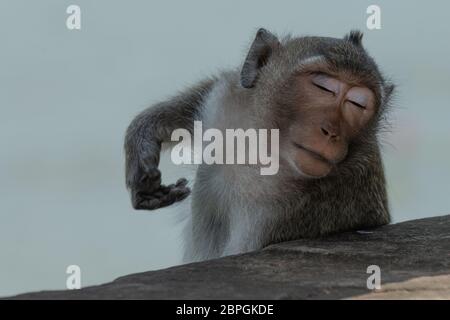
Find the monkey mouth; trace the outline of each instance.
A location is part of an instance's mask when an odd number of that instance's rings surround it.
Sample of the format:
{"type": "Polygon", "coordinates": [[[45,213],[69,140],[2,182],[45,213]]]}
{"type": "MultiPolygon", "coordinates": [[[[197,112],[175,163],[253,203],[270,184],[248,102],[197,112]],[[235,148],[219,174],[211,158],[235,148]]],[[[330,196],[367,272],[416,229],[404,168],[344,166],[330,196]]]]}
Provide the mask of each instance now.
{"type": "Polygon", "coordinates": [[[335,166],[337,163],[334,161],[328,159],[319,153],[311,149],[307,148],[300,144],[295,142],[293,142],[294,146],[301,150],[302,150],[307,153],[314,158],[331,166],[335,166]]]}

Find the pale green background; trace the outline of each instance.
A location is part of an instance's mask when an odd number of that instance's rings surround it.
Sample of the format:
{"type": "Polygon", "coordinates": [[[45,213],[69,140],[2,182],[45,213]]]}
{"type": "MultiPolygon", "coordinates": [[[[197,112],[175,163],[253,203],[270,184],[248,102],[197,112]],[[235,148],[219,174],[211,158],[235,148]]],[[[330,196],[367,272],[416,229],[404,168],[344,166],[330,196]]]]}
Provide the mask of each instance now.
{"type": "MultiPolygon", "coordinates": [[[[124,184],[122,143],[125,129],[135,114],[146,106],[221,68],[239,65],[257,27],[263,26],[281,35],[286,33],[322,35],[341,37],[353,27],[365,31],[364,43],[386,74],[399,85],[393,116],[393,134],[385,136],[384,150],[393,218],[397,221],[450,213],[449,197],[450,165],[450,46],[449,1],[443,1],[252,1],[178,1],[44,0],[36,1],[0,0],[0,296],[33,290],[64,288],[66,279],[65,269],[70,263],[81,266],[83,286],[109,281],[120,275],[171,266],[180,262],[180,228],[173,213],[186,207],[186,202],[170,209],[137,213],[132,210],[124,184]],[[65,25],[66,9],[69,4],[79,4],[82,10],[82,31],[68,31],[65,25]],[[374,2],[382,7],[382,30],[370,31],[366,29],[366,7],[374,2]]],[[[170,165],[166,156],[162,161],[164,177],[170,182],[190,173],[170,165]]]]}

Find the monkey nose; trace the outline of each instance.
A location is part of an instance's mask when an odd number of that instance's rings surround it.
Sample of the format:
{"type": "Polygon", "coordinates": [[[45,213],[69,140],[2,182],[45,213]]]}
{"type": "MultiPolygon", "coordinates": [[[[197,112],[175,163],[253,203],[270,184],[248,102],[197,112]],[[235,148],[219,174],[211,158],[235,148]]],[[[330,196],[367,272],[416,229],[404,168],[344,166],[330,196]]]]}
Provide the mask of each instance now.
{"type": "Polygon", "coordinates": [[[338,130],[335,129],[330,126],[322,126],[320,127],[322,135],[331,140],[336,140],[339,138],[339,134],[338,130]]]}

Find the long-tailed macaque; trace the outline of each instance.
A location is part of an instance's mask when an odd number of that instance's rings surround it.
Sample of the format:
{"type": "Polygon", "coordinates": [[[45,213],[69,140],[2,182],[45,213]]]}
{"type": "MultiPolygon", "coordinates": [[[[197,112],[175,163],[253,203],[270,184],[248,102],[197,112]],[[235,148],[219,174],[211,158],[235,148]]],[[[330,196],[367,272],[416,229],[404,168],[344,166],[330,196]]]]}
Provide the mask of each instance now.
{"type": "Polygon", "coordinates": [[[259,29],[241,68],[225,72],[207,79],[166,101],[157,104],[145,110],[134,119],[128,128],[125,141],[126,159],[126,182],[131,194],[132,204],[135,209],[152,210],[170,205],[187,197],[191,193],[184,178],[169,186],[161,185],[161,175],[158,169],[161,143],[171,141],[171,132],[182,127],[192,132],[194,121],[202,121],[204,128],[216,128],[222,131],[229,128],[262,128],[279,130],[279,171],[273,175],[261,175],[257,165],[201,164],[198,168],[192,192],[191,214],[185,230],[185,261],[196,261],[255,250],[273,243],[301,238],[322,236],[332,233],[380,226],[390,222],[384,174],[377,133],[383,121],[394,86],[383,77],[374,61],[362,47],[362,33],[353,31],[342,39],[322,37],[287,37],[281,40],[265,29],[259,29]]]}

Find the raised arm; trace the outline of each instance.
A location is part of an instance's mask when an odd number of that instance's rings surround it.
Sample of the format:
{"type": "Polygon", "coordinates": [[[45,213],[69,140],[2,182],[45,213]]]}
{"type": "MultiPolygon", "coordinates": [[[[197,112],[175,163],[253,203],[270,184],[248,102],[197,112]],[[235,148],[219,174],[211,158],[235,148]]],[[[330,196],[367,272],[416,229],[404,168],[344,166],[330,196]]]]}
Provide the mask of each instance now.
{"type": "Polygon", "coordinates": [[[159,103],[144,110],[132,121],[127,130],[125,140],[126,168],[126,184],[130,191],[132,204],[135,209],[143,209],[152,210],[170,205],[187,197],[190,191],[184,178],[178,180],[176,184],[172,184],[167,186],[161,185],[161,173],[158,168],[162,142],[169,142],[172,131],[179,128],[183,128],[192,132],[194,120],[199,120],[204,99],[211,89],[214,83],[215,79],[207,79],[167,101],[159,103]]]}

